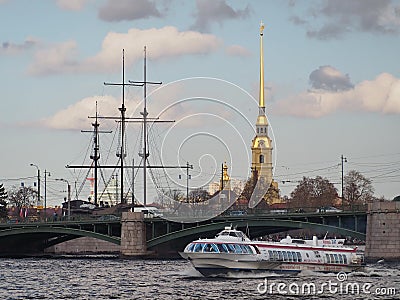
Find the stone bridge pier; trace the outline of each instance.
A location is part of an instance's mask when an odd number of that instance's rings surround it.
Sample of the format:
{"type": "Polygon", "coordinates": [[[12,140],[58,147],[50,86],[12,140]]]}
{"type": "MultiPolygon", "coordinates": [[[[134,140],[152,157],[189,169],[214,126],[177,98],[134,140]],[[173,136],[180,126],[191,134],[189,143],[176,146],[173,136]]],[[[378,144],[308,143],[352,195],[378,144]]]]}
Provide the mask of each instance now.
{"type": "Polygon", "coordinates": [[[143,212],[123,212],[121,219],[121,237],[120,256],[126,258],[131,258],[140,257],[148,255],[146,243],[146,227],[144,221],[144,216],[143,212]]]}
{"type": "Polygon", "coordinates": [[[372,262],[380,259],[384,259],[388,261],[400,261],[400,201],[377,201],[375,202],[369,203],[367,219],[367,235],[365,255],[367,260],[372,262]]]}

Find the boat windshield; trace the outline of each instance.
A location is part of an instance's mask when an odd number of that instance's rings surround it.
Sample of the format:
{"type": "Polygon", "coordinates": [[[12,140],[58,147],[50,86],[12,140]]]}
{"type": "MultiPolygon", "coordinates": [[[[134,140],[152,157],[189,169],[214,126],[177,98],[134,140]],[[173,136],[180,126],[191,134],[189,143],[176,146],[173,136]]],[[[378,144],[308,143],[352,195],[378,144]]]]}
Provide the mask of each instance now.
{"type": "Polygon", "coordinates": [[[246,254],[253,254],[254,252],[253,248],[248,245],[240,244],[235,244],[229,243],[225,244],[215,243],[191,243],[186,247],[185,252],[192,252],[215,253],[223,253],[246,254]]]}

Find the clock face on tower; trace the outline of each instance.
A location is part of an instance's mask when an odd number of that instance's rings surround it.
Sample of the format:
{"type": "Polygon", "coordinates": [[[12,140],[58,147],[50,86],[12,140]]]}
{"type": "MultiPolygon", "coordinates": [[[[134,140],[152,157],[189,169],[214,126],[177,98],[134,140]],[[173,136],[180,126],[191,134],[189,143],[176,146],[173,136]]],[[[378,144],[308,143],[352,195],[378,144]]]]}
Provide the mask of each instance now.
{"type": "Polygon", "coordinates": [[[261,139],[260,141],[259,139],[258,147],[263,147],[261,148],[265,147],[265,141],[261,139]]]}

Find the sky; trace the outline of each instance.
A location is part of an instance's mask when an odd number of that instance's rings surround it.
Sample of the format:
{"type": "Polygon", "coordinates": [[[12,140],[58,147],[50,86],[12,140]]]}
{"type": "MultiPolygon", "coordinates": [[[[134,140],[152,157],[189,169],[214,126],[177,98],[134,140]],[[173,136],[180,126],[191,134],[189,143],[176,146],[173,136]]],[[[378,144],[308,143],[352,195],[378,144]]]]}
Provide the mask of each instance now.
{"type": "MultiPolygon", "coordinates": [[[[55,179],[69,180],[75,196],[80,189],[79,198],[87,198],[89,188],[85,169],[66,169],[66,165],[89,164],[91,135],[80,130],[90,130],[97,107],[99,116],[118,116],[122,98],[122,87],[104,85],[104,82],[118,83],[122,82],[122,48],[125,54],[125,80],[143,81],[144,45],[147,53],[147,81],[162,81],[162,85],[149,85],[147,103],[150,117],[176,121],[172,123],[153,123],[149,131],[150,163],[182,166],[188,162],[192,165],[190,187],[207,187],[208,183],[218,180],[222,163],[226,161],[233,179],[244,180],[250,175],[250,150],[257,113],[259,77],[259,22],[264,21],[264,58],[266,109],[274,150],[274,175],[283,195],[289,195],[303,176],[314,177],[320,175],[334,183],[340,194],[341,184],[341,154],[345,157],[344,172],[355,169],[371,180],[377,197],[391,199],[400,194],[400,66],[398,55],[400,48],[400,1],[350,0],[289,1],[167,0],[154,1],[146,0],[47,0],[39,1],[17,0],[0,0],[0,127],[2,134],[0,150],[0,182],[8,188],[21,185],[32,186],[36,180],[36,164],[41,171],[43,188],[45,170],[51,174],[47,179],[47,197],[49,205],[60,205],[65,194],[66,184],[55,179]]],[[[115,143],[118,139],[118,122],[102,119],[99,129],[113,132],[100,134],[101,165],[117,164],[115,143]]],[[[127,164],[140,163],[141,136],[140,123],[128,123],[127,128],[127,164]]],[[[172,169],[165,173],[154,171],[149,181],[154,180],[160,189],[174,182],[184,193],[186,185],[186,169],[172,169]]],[[[128,117],[139,117],[143,107],[143,87],[125,87],[125,102],[128,117]]],[[[135,195],[140,201],[143,184],[140,172],[135,179],[135,195]]],[[[108,183],[112,174],[105,172],[103,176],[108,183]]],[[[128,173],[126,187],[132,181],[128,173]]]]}

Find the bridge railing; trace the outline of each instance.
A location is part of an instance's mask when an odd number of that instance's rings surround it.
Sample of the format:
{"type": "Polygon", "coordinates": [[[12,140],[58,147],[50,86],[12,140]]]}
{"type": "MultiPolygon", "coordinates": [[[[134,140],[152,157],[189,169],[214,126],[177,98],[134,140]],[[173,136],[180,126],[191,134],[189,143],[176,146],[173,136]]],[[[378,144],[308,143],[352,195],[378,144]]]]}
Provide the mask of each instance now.
{"type": "MultiPolygon", "coordinates": [[[[221,214],[221,216],[233,216],[254,215],[276,215],[312,213],[319,214],[324,214],[331,213],[329,214],[348,212],[358,212],[367,211],[367,205],[345,205],[347,206],[333,207],[317,207],[313,206],[307,207],[286,207],[278,208],[273,206],[269,207],[260,207],[250,208],[243,206],[233,206],[221,214]]],[[[119,220],[121,214],[96,215],[92,214],[72,214],[70,217],[66,216],[59,216],[55,217],[49,216],[46,220],[35,215],[25,217],[15,216],[9,216],[6,218],[0,218],[0,223],[14,224],[27,223],[55,222],[72,221],[87,221],[91,220],[96,221],[110,221],[119,220]]],[[[216,216],[210,216],[211,219],[216,216]]],[[[161,208],[160,212],[162,212],[161,208]]]]}

